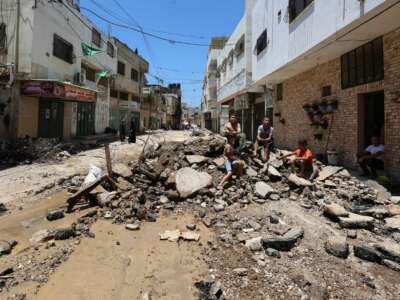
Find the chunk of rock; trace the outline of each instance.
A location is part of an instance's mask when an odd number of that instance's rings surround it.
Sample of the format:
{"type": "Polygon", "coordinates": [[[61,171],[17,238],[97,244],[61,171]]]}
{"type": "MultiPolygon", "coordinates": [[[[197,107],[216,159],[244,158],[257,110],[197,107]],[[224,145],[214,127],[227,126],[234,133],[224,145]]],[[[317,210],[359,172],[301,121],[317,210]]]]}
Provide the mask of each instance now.
{"type": "Polygon", "coordinates": [[[206,161],[208,159],[204,156],[198,155],[188,155],[187,154],[186,159],[190,165],[195,164],[200,164],[206,161]]]}
{"type": "Polygon", "coordinates": [[[390,201],[394,204],[400,204],[400,196],[392,196],[391,198],[390,196],[390,201]]]}
{"type": "Polygon", "coordinates": [[[343,170],[343,167],[330,166],[326,166],[320,171],[318,177],[315,179],[318,181],[324,181],[337,173],[343,170]]]}
{"type": "Polygon", "coordinates": [[[313,186],[313,182],[312,184],[310,181],[303,178],[296,176],[298,175],[292,174],[288,177],[288,179],[289,183],[295,186],[300,187],[309,187],[313,186]]]}
{"type": "Polygon", "coordinates": [[[186,231],[188,232],[183,232],[181,233],[181,237],[183,240],[190,241],[199,241],[200,237],[200,234],[196,233],[192,231],[186,231]]]}
{"type": "Polygon", "coordinates": [[[160,238],[160,240],[167,240],[171,242],[175,242],[178,241],[181,235],[181,232],[178,230],[168,231],[168,230],[163,233],[159,234],[160,238]]]}
{"type": "Polygon", "coordinates": [[[250,167],[248,168],[247,168],[246,172],[249,177],[255,177],[259,174],[252,168],[250,167]]]}
{"type": "Polygon", "coordinates": [[[0,255],[5,254],[10,254],[12,250],[12,244],[8,241],[4,240],[0,240],[0,255]]]}
{"type": "Polygon", "coordinates": [[[400,206],[398,205],[389,205],[388,208],[389,215],[393,217],[394,216],[400,215],[400,206]]]}
{"type": "Polygon", "coordinates": [[[304,234],[304,230],[301,228],[291,228],[284,236],[278,237],[271,237],[263,238],[262,240],[262,244],[265,249],[270,248],[272,248],[281,251],[290,251],[295,245],[298,239],[302,238],[304,234]]]}
{"type": "Polygon", "coordinates": [[[117,194],[117,192],[113,191],[115,192],[105,192],[97,195],[96,198],[100,207],[104,207],[106,206],[112,201],[116,198],[117,194]]]}
{"type": "Polygon", "coordinates": [[[48,213],[46,218],[47,218],[48,221],[54,221],[59,219],[64,218],[64,212],[61,210],[55,210],[57,211],[52,211],[48,213]]]}
{"type": "Polygon", "coordinates": [[[271,248],[267,248],[265,251],[265,252],[268,256],[277,258],[281,258],[281,255],[279,251],[275,249],[271,248]]]}
{"type": "Polygon", "coordinates": [[[268,162],[268,164],[272,166],[276,169],[278,169],[282,167],[283,165],[283,160],[279,160],[277,155],[274,153],[270,153],[270,158],[268,162]]]}
{"type": "Polygon", "coordinates": [[[400,231],[400,215],[390,218],[386,218],[385,221],[385,229],[389,230],[390,231],[400,231]]]}
{"type": "Polygon", "coordinates": [[[381,263],[382,259],[382,254],[373,246],[375,245],[369,245],[365,244],[367,245],[358,245],[354,246],[354,255],[359,258],[363,260],[364,260],[377,263],[381,263]]]}
{"type": "Polygon", "coordinates": [[[337,257],[346,259],[349,255],[349,245],[346,239],[347,238],[334,236],[329,238],[325,244],[325,248],[326,252],[332,255],[337,257]]]}
{"type": "Polygon", "coordinates": [[[222,167],[224,165],[225,161],[226,160],[222,157],[218,158],[217,158],[213,160],[213,163],[218,167],[222,167]]]}
{"type": "Polygon", "coordinates": [[[176,186],[179,193],[182,198],[186,198],[192,195],[198,191],[204,188],[208,187],[212,185],[212,177],[207,173],[202,172],[198,172],[191,168],[182,168],[177,172],[176,179],[176,186]]]}
{"type": "Polygon", "coordinates": [[[197,227],[196,224],[187,224],[186,227],[187,229],[192,231],[196,230],[197,227]]]}
{"type": "Polygon", "coordinates": [[[139,223],[135,223],[133,224],[128,224],[124,227],[128,230],[132,231],[136,231],[140,229],[140,225],[139,223]]]}
{"type": "Polygon", "coordinates": [[[261,182],[257,182],[255,186],[255,193],[260,197],[265,198],[272,193],[274,193],[275,192],[273,188],[266,183],[259,181],[261,182]]]}
{"type": "Polygon", "coordinates": [[[71,228],[63,228],[61,229],[57,229],[54,235],[54,239],[57,240],[66,240],[70,238],[75,236],[75,231],[71,228]]]}
{"type": "Polygon", "coordinates": [[[346,211],[346,209],[339,205],[335,203],[330,204],[326,205],[323,207],[323,211],[324,215],[328,217],[333,219],[337,219],[340,217],[347,217],[349,216],[349,212],[346,211]]]}
{"type": "Polygon", "coordinates": [[[397,244],[387,242],[385,243],[380,243],[375,245],[375,248],[381,253],[384,258],[390,260],[400,263],[400,246],[397,244]]]}
{"type": "Polygon", "coordinates": [[[267,171],[269,176],[273,179],[280,180],[282,177],[281,173],[273,166],[270,164],[269,163],[267,171]]]}
{"type": "Polygon", "coordinates": [[[400,264],[397,263],[390,260],[384,259],[382,262],[382,264],[391,269],[395,271],[400,272],[400,264]]]}
{"type": "Polygon", "coordinates": [[[366,216],[363,216],[351,213],[348,217],[339,217],[339,221],[340,225],[342,228],[353,229],[372,229],[374,226],[374,218],[366,216]]]}
{"type": "Polygon", "coordinates": [[[35,243],[40,243],[45,242],[53,238],[54,236],[54,232],[50,230],[46,229],[45,230],[41,230],[35,233],[30,240],[30,242],[35,243]]]}
{"type": "Polygon", "coordinates": [[[252,251],[261,251],[263,249],[262,244],[262,239],[261,237],[258,237],[250,239],[245,242],[245,246],[251,250],[252,251]]]}

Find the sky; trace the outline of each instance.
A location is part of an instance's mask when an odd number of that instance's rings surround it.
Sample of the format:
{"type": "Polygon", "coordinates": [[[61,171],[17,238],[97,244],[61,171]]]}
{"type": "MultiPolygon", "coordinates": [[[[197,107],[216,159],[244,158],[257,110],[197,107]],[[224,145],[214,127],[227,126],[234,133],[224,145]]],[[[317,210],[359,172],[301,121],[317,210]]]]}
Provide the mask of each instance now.
{"type": "MultiPolygon", "coordinates": [[[[244,0],[80,0],[82,13],[86,15],[106,32],[108,32],[109,25],[84,8],[92,10],[106,19],[116,23],[121,23],[136,27],[141,26],[144,31],[169,39],[200,44],[209,44],[212,36],[231,35],[244,13],[244,0]]],[[[150,64],[150,70],[147,76],[149,83],[159,83],[154,76],[164,80],[164,85],[171,83],[182,83],[183,101],[192,106],[199,106],[201,102],[203,79],[206,66],[208,46],[197,46],[179,45],[149,37],[144,38],[141,33],[111,25],[113,35],[125,42],[133,49],[137,48],[141,56],[145,58],[150,64]]]]}

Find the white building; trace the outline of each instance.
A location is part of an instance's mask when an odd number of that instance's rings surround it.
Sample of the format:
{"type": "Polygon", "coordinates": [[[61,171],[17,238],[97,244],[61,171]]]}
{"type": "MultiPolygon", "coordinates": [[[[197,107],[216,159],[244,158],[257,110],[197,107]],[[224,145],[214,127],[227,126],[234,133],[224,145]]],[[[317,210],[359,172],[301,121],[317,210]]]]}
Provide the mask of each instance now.
{"type": "Polygon", "coordinates": [[[115,46],[112,40],[87,18],[80,13],[79,6],[72,1],[38,1],[30,0],[20,1],[20,8],[17,7],[16,1],[6,0],[4,5],[9,11],[2,11],[2,17],[7,19],[5,32],[7,44],[0,57],[3,64],[10,64],[14,65],[15,79],[12,88],[1,92],[0,99],[11,99],[9,112],[10,123],[3,130],[3,137],[22,137],[27,135],[33,137],[54,137],[67,138],[104,132],[109,123],[109,108],[110,104],[109,89],[109,81],[105,78],[96,78],[96,73],[107,69],[109,76],[116,73],[117,62],[115,46]],[[84,56],[82,50],[82,42],[102,52],[92,56],[84,56]]]}
{"type": "Polygon", "coordinates": [[[356,154],[363,150],[369,144],[371,136],[380,136],[385,145],[385,173],[393,180],[400,181],[400,136],[398,132],[400,125],[400,97],[398,79],[400,75],[399,47],[400,43],[400,0],[354,0],[338,1],[316,0],[292,0],[286,1],[264,0],[256,0],[252,11],[252,33],[253,37],[252,78],[256,86],[271,88],[274,93],[273,109],[275,118],[274,122],[276,141],[279,147],[294,148],[299,138],[306,138],[314,151],[324,157],[328,149],[336,151],[342,164],[352,167],[357,165],[356,154]],[[331,109],[326,111],[327,103],[331,109]]]}

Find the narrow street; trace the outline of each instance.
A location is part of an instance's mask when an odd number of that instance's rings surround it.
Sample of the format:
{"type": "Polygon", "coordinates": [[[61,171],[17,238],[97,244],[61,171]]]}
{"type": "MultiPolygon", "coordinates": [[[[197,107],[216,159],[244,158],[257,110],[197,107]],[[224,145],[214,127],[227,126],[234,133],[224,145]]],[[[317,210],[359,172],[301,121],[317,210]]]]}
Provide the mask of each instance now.
{"type": "MultiPolygon", "coordinates": [[[[117,179],[118,187],[117,198],[106,204],[78,209],[62,218],[50,222],[46,218],[49,212],[65,207],[68,191],[63,185],[70,179],[38,194],[35,199],[29,196],[19,199],[20,194],[16,188],[6,207],[19,202],[19,208],[0,217],[0,236],[5,240],[14,240],[18,242],[10,255],[0,258],[0,278],[5,285],[0,295],[5,298],[23,294],[28,299],[220,299],[218,290],[228,299],[346,299],[350,295],[350,299],[396,299],[400,296],[397,286],[400,282],[396,266],[400,253],[390,235],[383,228],[379,214],[385,206],[390,211],[390,196],[382,187],[377,191],[346,173],[333,174],[324,182],[317,182],[312,191],[300,190],[287,185],[287,179],[263,175],[263,170],[254,164],[251,169],[256,171],[236,180],[236,184],[219,192],[211,186],[178,201],[174,197],[168,180],[163,183],[145,176],[137,168],[133,176],[128,173],[117,179]],[[347,194],[355,191],[350,182],[369,193],[376,193],[376,206],[369,204],[369,211],[360,211],[364,215],[374,215],[346,227],[325,216],[329,201],[321,197],[320,193],[352,210],[344,196],[335,197],[344,190],[332,182],[346,182],[347,194]],[[353,246],[372,244],[387,245],[393,260],[391,267],[365,260],[375,252],[359,254],[353,253],[353,246]],[[46,239],[39,243],[31,241],[38,231],[69,228],[75,228],[75,237],[60,240],[46,239]],[[199,234],[199,241],[179,238],[169,241],[160,240],[160,235],[166,231],[192,232],[188,229],[191,223],[196,229],[193,233],[199,234]],[[284,240],[289,231],[303,231],[290,247],[272,246],[281,251],[264,248],[268,240],[284,240]],[[129,203],[129,207],[142,206],[144,216],[137,209],[134,218],[122,208],[129,203]],[[340,258],[343,252],[341,237],[346,236],[350,252],[345,254],[346,259],[340,258]],[[275,191],[264,194],[259,187],[262,182],[275,191]],[[331,240],[335,241],[332,252],[328,252],[326,243],[331,240]],[[126,201],[126,192],[139,195],[126,201]],[[126,224],[140,224],[132,232],[126,224]],[[374,231],[366,222],[373,222],[374,231]],[[146,195],[143,203],[140,195],[146,195]]],[[[199,136],[191,136],[190,131],[169,131],[152,134],[146,153],[146,166],[165,164],[166,168],[187,166],[211,174],[214,187],[222,176],[216,165],[222,138],[202,131],[199,136]]],[[[80,181],[85,177],[90,163],[105,169],[104,149],[100,148],[70,158],[56,165],[60,175],[79,173],[80,181]]],[[[135,165],[143,143],[132,144],[111,143],[113,167],[135,165]],[[120,156],[120,150],[128,154],[120,156]]],[[[55,170],[55,165],[43,163],[29,168],[18,167],[2,171],[20,178],[23,170],[25,186],[35,186],[37,170],[55,170]]],[[[198,178],[185,178],[189,186],[198,178]]],[[[286,169],[279,166],[279,171],[286,175],[286,169]]],[[[97,198],[110,193],[103,190],[97,198]]],[[[181,189],[177,175],[176,189],[181,189]]]]}

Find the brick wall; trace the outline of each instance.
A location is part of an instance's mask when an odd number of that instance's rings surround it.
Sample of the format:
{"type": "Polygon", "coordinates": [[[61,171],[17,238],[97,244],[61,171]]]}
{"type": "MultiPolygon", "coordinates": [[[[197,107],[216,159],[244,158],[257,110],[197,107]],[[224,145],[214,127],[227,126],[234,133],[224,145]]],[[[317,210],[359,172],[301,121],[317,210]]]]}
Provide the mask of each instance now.
{"type": "Polygon", "coordinates": [[[281,112],[281,118],[285,119],[285,123],[275,122],[276,141],[279,147],[288,148],[295,148],[298,138],[306,138],[316,153],[324,153],[327,145],[328,129],[324,133],[324,138],[320,141],[315,140],[313,136],[313,130],[310,126],[310,121],[301,107],[307,103],[322,99],[321,93],[322,87],[330,85],[332,89],[332,96],[327,99],[336,98],[339,102],[338,111],[334,112],[328,148],[338,150],[340,162],[349,167],[356,167],[356,155],[359,150],[361,126],[359,121],[361,108],[359,104],[362,94],[378,91],[385,91],[385,134],[386,154],[385,161],[388,173],[396,180],[400,180],[400,29],[388,34],[383,37],[384,47],[384,58],[385,76],[384,80],[343,90],[341,88],[340,57],[289,79],[283,82],[283,100],[274,102],[274,113],[281,112]]]}

